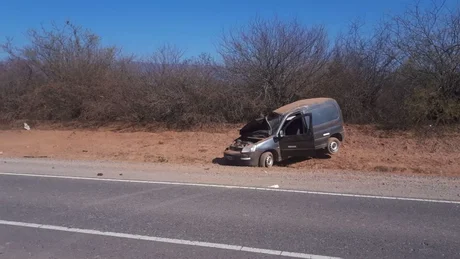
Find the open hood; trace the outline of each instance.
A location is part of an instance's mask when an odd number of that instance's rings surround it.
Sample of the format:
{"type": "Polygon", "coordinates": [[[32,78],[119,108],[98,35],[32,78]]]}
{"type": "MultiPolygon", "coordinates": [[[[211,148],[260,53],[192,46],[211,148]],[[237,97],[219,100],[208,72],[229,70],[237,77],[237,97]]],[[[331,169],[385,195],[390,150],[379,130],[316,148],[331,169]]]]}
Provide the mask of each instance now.
{"type": "Polygon", "coordinates": [[[240,134],[241,136],[250,135],[254,134],[259,133],[262,135],[270,135],[272,130],[270,123],[268,122],[266,117],[262,117],[264,118],[258,118],[251,121],[243,127],[240,130],[240,134]]]}
{"type": "Polygon", "coordinates": [[[251,121],[242,128],[240,130],[240,136],[246,136],[250,135],[255,137],[255,136],[264,138],[269,136],[273,134],[273,130],[277,130],[282,120],[283,116],[275,112],[270,112],[267,116],[261,117],[251,121]]]}

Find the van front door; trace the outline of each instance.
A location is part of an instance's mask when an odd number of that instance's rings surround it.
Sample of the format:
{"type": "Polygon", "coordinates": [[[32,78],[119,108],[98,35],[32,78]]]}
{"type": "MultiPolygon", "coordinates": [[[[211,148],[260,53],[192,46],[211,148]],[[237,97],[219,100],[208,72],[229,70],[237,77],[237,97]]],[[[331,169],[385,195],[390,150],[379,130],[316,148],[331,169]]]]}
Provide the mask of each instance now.
{"type": "Polygon", "coordinates": [[[289,116],[286,120],[280,132],[279,144],[282,158],[285,159],[289,157],[308,156],[311,151],[314,150],[314,138],[312,124],[312,116],[310,113],[306,114],[301,113],[297,113],[289,116]]]}

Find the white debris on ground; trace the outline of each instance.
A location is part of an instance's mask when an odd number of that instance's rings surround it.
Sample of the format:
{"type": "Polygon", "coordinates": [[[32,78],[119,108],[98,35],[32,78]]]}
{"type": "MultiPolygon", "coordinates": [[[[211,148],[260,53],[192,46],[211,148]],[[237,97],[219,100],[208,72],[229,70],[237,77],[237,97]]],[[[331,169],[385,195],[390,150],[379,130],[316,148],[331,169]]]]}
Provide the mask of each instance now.
{"type": "Polygon", "coordinates": [[[29,130],[31,129],[29,125],[26,123],[24,123],[24,129],[29,130]]]}
{"type": "Polygon", "coordinates": [[[273,186],[268,186],[271,188],[279,188],[279,185],[271,185],[273,186]]]}

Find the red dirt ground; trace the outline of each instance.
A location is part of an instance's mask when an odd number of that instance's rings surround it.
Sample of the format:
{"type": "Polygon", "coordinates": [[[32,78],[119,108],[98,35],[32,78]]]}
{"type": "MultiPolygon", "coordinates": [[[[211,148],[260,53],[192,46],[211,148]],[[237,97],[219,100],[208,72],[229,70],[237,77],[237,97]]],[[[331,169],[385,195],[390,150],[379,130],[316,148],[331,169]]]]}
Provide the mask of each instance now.
{"type": "MultiPolygon", "coordinates": [[[[211,164],[214,159],[222,157],[222,152],[238,135],[237,126],[233,126],[211,132],[197,131],[187,131],[183,132],[166,130],[161,130],[156,132],[134,131],[121,131],[117,129],[104,127],[95,130],[81,129],[70,130],[62,127],[34,126],[30,132],[22,129],[8,130],[0,130],[0,157],[45,156],[51,158],[101,160],[117,160],[185,164],[211,164]]],[[[339,153],[331,158],[314,158],[279,166],[303,169],[334,169],[364,171],[422,173],[441,175],[460,175],[460,132],[455,132],[440,134],[427,134],[421,136],[412,132],[403,132],[379,130],[371,126],[346,125],[346,139],[339,153]]]]}

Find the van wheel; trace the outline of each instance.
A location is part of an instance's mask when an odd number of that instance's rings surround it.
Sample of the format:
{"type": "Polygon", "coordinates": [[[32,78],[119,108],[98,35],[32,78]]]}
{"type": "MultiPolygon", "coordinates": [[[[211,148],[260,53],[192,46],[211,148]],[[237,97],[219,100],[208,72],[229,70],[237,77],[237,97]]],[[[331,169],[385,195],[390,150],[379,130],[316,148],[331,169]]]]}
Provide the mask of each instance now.
{"type": "Polygon", "coordinates": [[[265,152],[260,156],[259,163],[259,167],[269,167],[273,166],[274,162],[274,157],[272,153],[270,152],[265,152]]]}
{"type": "Polygon", "coordinates": [[[340,142],[337,138],[333,137],[332,137],[328,139],[327,147],[326,150],[329,155],[333,155],[337,153],[339,151],[340,147],[340,142]]]}

